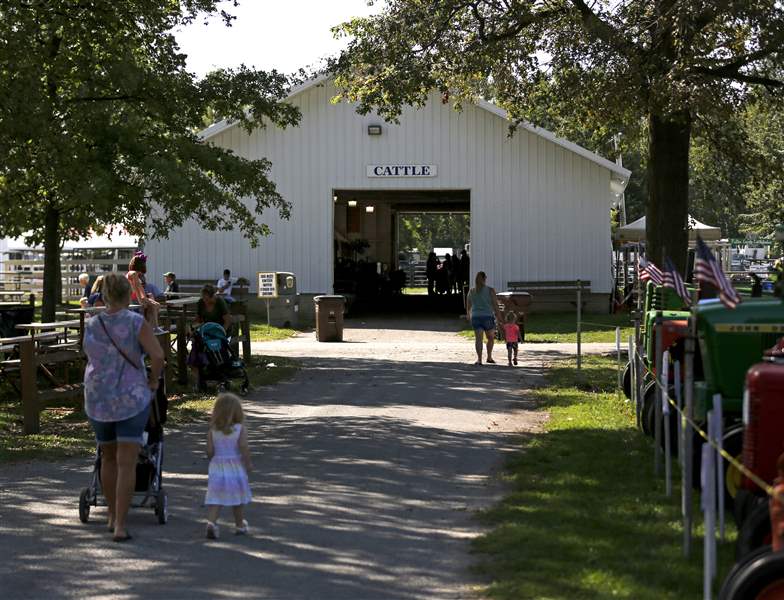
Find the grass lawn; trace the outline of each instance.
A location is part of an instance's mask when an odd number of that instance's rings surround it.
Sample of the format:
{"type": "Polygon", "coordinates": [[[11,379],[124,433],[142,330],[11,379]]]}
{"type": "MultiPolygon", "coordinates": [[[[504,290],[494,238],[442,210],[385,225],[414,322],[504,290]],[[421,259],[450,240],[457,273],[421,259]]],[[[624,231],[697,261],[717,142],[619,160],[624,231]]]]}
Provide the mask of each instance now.
{"type": "MultiPolygon", "coordinates": [[[[548,374],[548,387],[531,392],[551,415],[545,432],[525,439],[520,453],[509,462],[505,477],[512,491],[498,506],[481,513],[481,520],[492,529],[473,544],[480,561],[477,570],[492,581],[485,592],[494,599],[590,599],[619,598],[651,600],[697,598],[702,596],[702,544],[696,539],[691,560],[682,559],[679,486],[674,485],[674,498],[665,498],[663,482],[653,475],[652,442],[635,429],[631,404],[618,400],[615,391],[615,365],[611,358],[587,356],[581,377],[572,367],[557,366],[548,374]]],[[[734,530],[728,521],[729,541],[719,546],[719,584],[734,560],[734,530]]]]}
{"type": "Polygon", "coordinates": [[[428,287],[404,287],[402,291],[403,294],[422,295],[427,295],[428,287]]]}
{"type": "MultiPolygon", "coordinates": [[[[20,404],[13,390],[3,389],[0,399],[0,464],[11,461],[35,459],[56,460],[64,457],[91,454],[94,450],[94,436],[80,405],[70,404],[49,408],[41,413],[41,434],[23,436],[20,404]]],[[[168,426],[175,426],[195,421],[204,421],[211,410],[215,394],[202,394],[187,392],[181,387],[175,384],[169,392],[168,426]]],[[[248,370],[252,388],[276,383],[293,375],[299,367],[292,359],[277,357],[253,356],[248,370]]]]}
{"type": "MultiPolygon", "coordinates": [[[[526,332],[526,342],[542,343],[547,342],[555,342],[576,343],[576,314],[572,312],[566,313],[537,313],[528,316],[526,332]]],[[[583,315],[581,341],[586,343],[593,342],[615,342],[615,327],[621,326],[621,342],[628,344],[628,337],[633,334],[633,327],[630,322],[630,316],[625,313],[617,314],[589,314],[583,315]]],[[[466,322],[466,329],[459,334],[472,340],[475,334],[470,329],[470,324],[466,322]]]]}
{"type": "Polygon", "coordinates": [[[254,321],[251,322],[250,332],[251,340],[257,342],[281,340],[289,338],[299,333],[297,330],[289,328],[270,326],[265,323],[254,321]]]}

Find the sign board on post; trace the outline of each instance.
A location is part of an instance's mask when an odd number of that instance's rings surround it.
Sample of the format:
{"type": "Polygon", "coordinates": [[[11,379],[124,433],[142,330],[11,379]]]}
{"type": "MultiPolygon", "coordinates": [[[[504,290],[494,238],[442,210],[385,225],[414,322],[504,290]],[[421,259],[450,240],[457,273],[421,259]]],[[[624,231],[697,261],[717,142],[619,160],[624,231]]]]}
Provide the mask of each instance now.
{"type": "Polygon", "coordinates": [[[277,276],[276,272],[257,272],[257,297],[265,299],[267,311],[267,325],[270,326],[270,299],[278,297],[277,276]]]}
{"type": "Polygon", "coordinates": [[[258,291],[257,293],[259,298],[278,298],[277,278],[275,272],[257,272],[258,284],[258,291]]]}

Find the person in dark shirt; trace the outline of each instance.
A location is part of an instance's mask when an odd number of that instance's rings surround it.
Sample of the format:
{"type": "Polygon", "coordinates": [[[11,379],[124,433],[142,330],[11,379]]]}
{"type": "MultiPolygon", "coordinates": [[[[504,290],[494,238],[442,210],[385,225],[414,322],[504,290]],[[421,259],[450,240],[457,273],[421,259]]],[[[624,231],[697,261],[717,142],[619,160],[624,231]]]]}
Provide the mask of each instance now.
{"type": "Polygon", "coordinates": [[[173,293],[179,293],[179,286],[176,277],[175,273],[171,272],[164,273],[164,279],[166,286],[164,293],[166,294],[173,293]]]}
{"type": "Polygon", "coordinates": [[[199,323],[213,322],[222,325],[228,333],[232,320],[230,310],[225,300],[217,295],[215,287],[211,284],[207,284],[202,288],[201,297],[197,304],[197,316],[196,321],[199,323]]]}
{"type": "Polygon", "coordinates": [[[460,266],[461,278],[460,286],[461,284],[461,294],[464,287],[468,285],[470,280],[470,259],[467,252],[464,248],[461,252],[460,266]]]}
{"type": "Polygon", "coordinates": [[[82,292],[80,299],[80,305],[82,309],[88,306],[88,300],[91,293],[90,275],[87,273],[81,273],[78,278],[78,282],[82,292]]]}
{"type": "Polygon", "coordinates": [[[439,260],[434,252],[430,252],[426,264],[426,274],[428,291],[428,295],[436,294],[435,285],[439,267],[439,260]]]}
{"type": "Polygon", "coordinates": [[[751,292],[751,297],[756,298],[762,296],[762,281],[756,273],[752,273],[751,276],[752,281],[751,292]]]}
{"type": "Polygon", "coordinates": [[[99,276],[94,283],[91,289],[91,292],[88,298],[88,302],[87,303],[89,307],[100,307],[105,306],[103,299],[102,291],[103,283],[103,276],[99,276]]]}

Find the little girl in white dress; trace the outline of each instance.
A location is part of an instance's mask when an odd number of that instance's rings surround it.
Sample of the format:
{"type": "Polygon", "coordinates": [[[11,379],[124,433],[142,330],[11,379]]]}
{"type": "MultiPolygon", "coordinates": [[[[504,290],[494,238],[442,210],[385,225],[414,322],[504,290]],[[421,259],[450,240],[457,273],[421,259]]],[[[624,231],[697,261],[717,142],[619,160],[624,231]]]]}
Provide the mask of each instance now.
{"type": "Polygon", "coordinates": [[[248,530],[248,523],[243,517],[243,506],[251,502],[252,498],[247,472],[251,467],[250,456],[243,412],[240,399],[232,394],[225,393],[218,396],[213,409],[208,436],[207,451],[209,460],[208,485],[205,500],[207,511],[206,537],[210,539],[216,539],[220,536],[217,521],[222,506],[232,506],[236,534],[246,534],[248,530]]]}

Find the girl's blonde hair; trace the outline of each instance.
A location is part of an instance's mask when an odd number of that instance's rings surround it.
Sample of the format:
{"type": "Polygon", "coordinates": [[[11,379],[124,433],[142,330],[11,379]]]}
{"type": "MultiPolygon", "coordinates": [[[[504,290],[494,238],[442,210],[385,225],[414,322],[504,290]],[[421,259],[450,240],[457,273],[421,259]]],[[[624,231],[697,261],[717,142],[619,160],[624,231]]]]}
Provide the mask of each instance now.
{"type": "Polygon", "coordinates": [[[509,323],[515,323],[517,318],[514,312],[511,311],[506,314],[506,322],[509,323]]]}
{"type": "Polygon", "coordinates": [[[91,289],[91,293],[94,294],[102,291],[102,288],[104,277],[103,275],[99,276],[98,276],[93,285],[91,289]]]}
{"type": "Polygon", "coordinates": [[[229,393],[222,393],[217,398],[213,408],[210,423],[210,428],[228,435],[232,432],[233,424],[244,423],[244,413],[242,408],[241,401],[236,395],[229,393]]]}
{"type": "Polygon", "coordinates": [[[103,297],[107,305],[114,306],[126,306],[130,303],[131,291],[130,284],[124,276],[116,272],[112,272],[104,276],[102,286],[103,297]]]}

